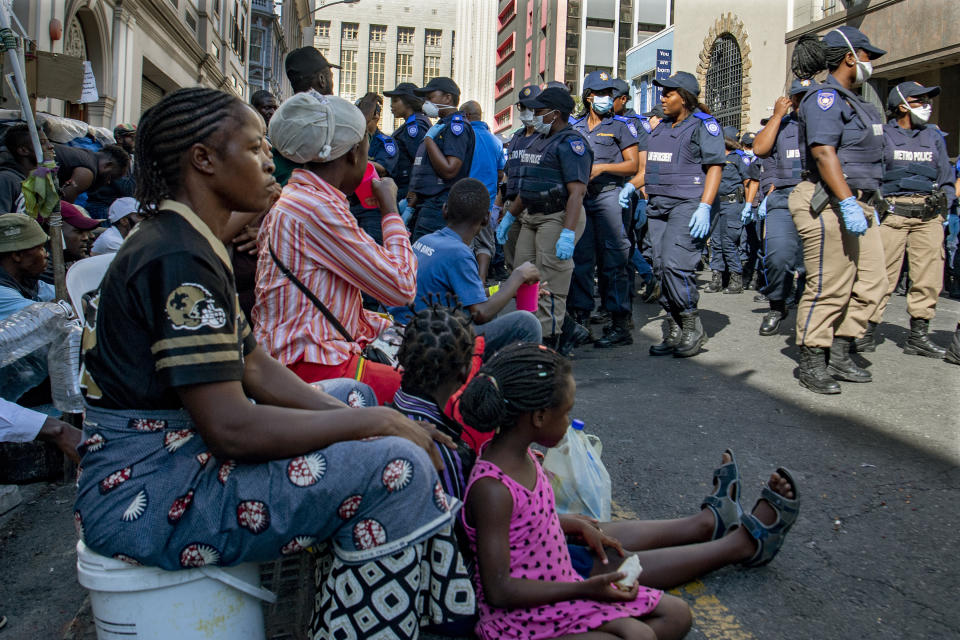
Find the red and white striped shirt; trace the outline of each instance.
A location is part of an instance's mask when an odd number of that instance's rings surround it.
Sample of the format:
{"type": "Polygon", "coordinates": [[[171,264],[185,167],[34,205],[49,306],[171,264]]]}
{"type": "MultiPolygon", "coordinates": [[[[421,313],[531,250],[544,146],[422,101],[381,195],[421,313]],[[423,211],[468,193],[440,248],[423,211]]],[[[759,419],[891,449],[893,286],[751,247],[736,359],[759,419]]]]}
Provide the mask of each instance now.
{"type": "Polygon", "coordinates": [[[257,341],[282,363],[288,366],[300,360],[325,365],[338,365],[359,351],[392,324],[388,319],[363,309],[361,290],[385,304],[396,306],[409,304],[415,299],[417,264],[404,223],[395,212],[382,219],[383,247],[360,229],[343,193],[309,171],[297,169],[292,174],[280,197],[261,224],[255,303],[252,314],[257,341]],[[307,297],[280,272],[267,250],[267,238],[280,259],[301,282],[321,300],[354,338],[356,342],[348,343],[307,297]]]}

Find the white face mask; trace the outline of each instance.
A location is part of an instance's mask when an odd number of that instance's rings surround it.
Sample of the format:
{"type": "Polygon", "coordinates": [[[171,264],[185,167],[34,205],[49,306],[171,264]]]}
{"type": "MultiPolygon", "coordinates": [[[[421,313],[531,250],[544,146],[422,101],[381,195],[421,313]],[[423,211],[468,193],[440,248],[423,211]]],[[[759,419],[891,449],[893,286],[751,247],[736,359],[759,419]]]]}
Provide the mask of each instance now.
{"type": "Polygon", "coordinates": [[[872,74],[872,61],[861,61],[856,51],[847,37],[840,29],[834,29],[844,39],[857,62],[856,63],[856,76],[852,87],[859,87],[869,80],[872,74]]]}
{"type": "Polygon", "coordinates": [[[919,126],[927,123],[932,114],[932,105],[926,104],[915,108],[910,106],[898,86],[897,90],[902,100],[902,104],[909,112],[911,121],[914,126],[919,126]]]}
{"type": "Polygon", "coordinates": [[[602,115],[610,112],[613,106],[613,100],[612,96],[595,96],[593,98],[593,109],[597,114],[602,115]]]}
{"type": "Polygon", "coordinates": [[[545,123],[543,119],[545,115],[548,115],[555,112],[554,110],[542,115],[533,117],[532,125],[537,133],[544,135],[548,135],[551,131],[553,121],[549,123],[545,123]]]}
{"type": "Polygon", "coordinates": [[[440,106],[436,104],[426,100],[423,104],[422,109],[423,114],[430,118],[436,118],[440,116],[440,106]]]}
{"type": "Polygon", "coordinates": [[[526,126],[530,126],[534,119],[534,114],[532,110],[520,107],[522,108],[518,108],[518,117],[521,122],[526,126]]]}

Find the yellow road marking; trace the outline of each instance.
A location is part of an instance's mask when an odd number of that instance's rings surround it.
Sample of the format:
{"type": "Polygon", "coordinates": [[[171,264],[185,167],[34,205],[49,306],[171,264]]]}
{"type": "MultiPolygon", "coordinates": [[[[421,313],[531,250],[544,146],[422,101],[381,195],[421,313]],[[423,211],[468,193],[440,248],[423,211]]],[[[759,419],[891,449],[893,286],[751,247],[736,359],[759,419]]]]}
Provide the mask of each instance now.
{"type": "MultiPolygon", "coordinates": [[[[701,581],[695,580],[676,589],[670,590],[670,594],[684,598],[690,605],[694,624],[708,640],[755,640],[755,636],[741,626],[729,608],[722,604],[716,596],[707,592],[707,586],[701,581]]],[[[636,513],[613,502],[612,511],[615,520],[624,519],[640,519],[636,513]]]]}

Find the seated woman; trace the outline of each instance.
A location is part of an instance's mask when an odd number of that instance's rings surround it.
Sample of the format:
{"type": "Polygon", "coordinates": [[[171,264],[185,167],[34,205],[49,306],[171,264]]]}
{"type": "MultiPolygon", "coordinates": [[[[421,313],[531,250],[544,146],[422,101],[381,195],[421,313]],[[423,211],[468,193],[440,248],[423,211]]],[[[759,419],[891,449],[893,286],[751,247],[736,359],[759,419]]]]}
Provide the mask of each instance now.
{"type": "MultiPolygon", "coordinates": [[[[417,629],[394,629],[396,615],[443,619],[444,603],[431,602],[429,572],[421,583],[409,583],[405,577],[438,540],[448,546],[455,503],[446,499],[434,468],[441,465],[433,440],[450,446],[450,440],[385,408],[352,409],[302,381],[259,348],[239,309],[228,253],[217,237],[233,211],[264,210],[274,184],[272,162],[262,120],[252,108],[228,94],[203,87],[174,91],[144,114],[137,133],[137,197],[147,215],[124,243],[105,275],[96,303],[95,321],[85,328],[83,382],[88,400],[74,517],[81,537],[89,548],[102,555],[169,570],[264,561],[302,550],[315,542],[331,541],[341,577],[355,585],[372,562],[382,583],[405,594],[408,611],[400,613],[368,607],[355,625],[344,598],[327,598],[326,613],[362,636],[373,629],[389,629],[403,637],[415,637],[417,629]]],[[[457,568],[433,568],[444,577],[457,568]]]]}
{"type": "Polygon", "coordinates": [[[373,192],[380,203],[382,247],[360,229],[346,198],[360,185],[368,160],[367,122],[357,107],[337,97],[301,92],[283,103],[269,122],[270,140],[284,156],[304,165],[294,171],[281,196],[262,223],[255,306],[252,314],[257,338],[273,356],[307,382],[348,376],[371,385],[381,403],[389,402],[399,385],[400,374],[389,366],[368,361],[361,356],[364,347],[392,325],[388,319],[363,309],[363,292],[386,305],[405,305],[413,302],[416,289],[416,264],[406,228],[397,212],[396,187],[391,179],[374,180],[373,192]],[[328,309],[342,327],[332,322],[284,272],[277,259],[328,309]]]}

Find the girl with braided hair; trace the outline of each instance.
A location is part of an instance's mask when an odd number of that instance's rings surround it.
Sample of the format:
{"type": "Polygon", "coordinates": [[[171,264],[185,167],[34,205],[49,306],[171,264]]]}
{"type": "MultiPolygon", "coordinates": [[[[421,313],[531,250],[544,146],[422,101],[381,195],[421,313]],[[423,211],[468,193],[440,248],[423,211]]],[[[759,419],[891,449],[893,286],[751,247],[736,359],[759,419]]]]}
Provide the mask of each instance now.
{"type": "Polygon", "coordinates": [[[551,484],[529,446],[536,444],[549,448],[558,444],[567,431],[576,387],[568,360],[540,344],[516,344],[500,350],[483,367],[464,392],[460,407],[466,422],[478,430],[497,431],[492,441],[482,450],[471,471],[461,523],[477,561],[476,587],[480,618],[474,631],[484,640],[515,638],[529,640],[566,637],[589,638],[682,638],[690,627],[690,613],[683,600],[660,592],[737,561],[749,567],[765,565],[777,554],[798,513],[794,481],[783,467],[772,474],[751,514],[743,514],[739,504],[740,473],[731,451],[724,452],[722,466],[714,472],[715,492],[705,498],[699,514],[678,520],[599,523],[583,517],[557,514],[551,484]],[[621,561],[625,550],[635,551],[643,568],[638,584],[619,588],[612,585],[626,574],[611,571],[610,560],[621,561]],[[565,536],[577,537],[597,556],[583,568],[575,565],[582,555],[566,544],[565,536]]]}
{"type": "Polygon", "coordinates": [[[353,409],[304,382],[258,347],[239,308],[229,257],[217,235],[234,211],[257,211],[267,207],[275,178],[262,118],[249,106],[227,93],[195,87],[173,92],[144,114],[138,132],[136,163],[138,198],[148,216],[129,235],[105,275],[95,306],[95,321],[85,326],[82,382],[87,401],[75,517],[82,541],[95,553],[167,570],[268,561],[329,540],[335,556],[316,601],[323,602],[316,637],[324,637],[330,620],[353,627],[356,638],[390,630],[398,637],[416,637],[416,627],[393,628],[398,611],[371,604],[355,624],[357,611],[336,585],[378,575],[377,586],[403,594],[413,620],[440,622],[450,613],[445,603],[431,600],[431,582],[457,575],[457,563],[422,574],[418,561],[437,544],[453,547],[453,512],[434,469],[442,465],[432,441],[452,446],[449,438],[417,425],[387,407],[353,409]],[[403,577],[412,571],[422,579],[412,583],[403,577]]]}

